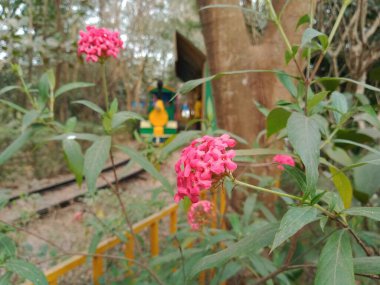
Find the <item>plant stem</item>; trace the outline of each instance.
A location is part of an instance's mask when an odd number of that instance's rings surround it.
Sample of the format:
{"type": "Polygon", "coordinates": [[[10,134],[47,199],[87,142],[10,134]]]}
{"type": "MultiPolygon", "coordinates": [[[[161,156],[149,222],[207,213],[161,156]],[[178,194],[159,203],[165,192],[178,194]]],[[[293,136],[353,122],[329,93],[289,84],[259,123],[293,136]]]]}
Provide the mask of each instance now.
{"type": "MultiPolygon", "coordinates": [[[[286,45],[290,53],[293,54],[293,50],[290,42],[286,35],[285,31],[284,31],[278,16],[277,15],[271,2],[271,0],[267,0],[267,5],[269,8],[270,13],[273,20],[278,29],[278,30],[286,45]]],[[[295,57],[292,56],[292,59],[296,65],[297,68],[304,81],[306,81],[306,78],[301,69],[295,57]]]]}
{"type": "Polygon", "coordinates": [[[143,255],[142,250],[140,246],[140,243],[135,234],[133,229],[133,225],[129,218],[124,202],[122,200],[119,190],[119,182],[117,174],[113,155],[112,150],[110,150],[110,157],[112,165],[115,182],[115,187],[114,191],[112,191],[117,198],[119,204],[123,215],[128,227],[133,240],[135,241],[136,246],[137,250],[141,257],[143,259],[143,255]]]}
{"type": "Polygon", "coordinates": [[[345,11],[349,5],[351,1],[344,0],[343,3],[343,4],[339,12],[338,16],[330,33],[328,40],[328,44],[326,48],[320,55],[317,61],[309,78],[308,79],[309,82],[312,82],[326,53],[327,53],[327,49],[328,49],[334,37],[342,19],[345,11]]]}
{"type": "Polygon", "coordinates": [[[37,109],[37,105],[34,99],[31,94],[30,95],[29,89],[26,84],[24,80],[23,76],[20,70],[19,69],[20,67],[18,66],[17,72],[16,72],[20,80],[23,87],[23,90],[24,92],[27,96],[30,102],[35,109],[37,109]]]}
{"type": "Polygon", "coordinates": [[[103,94],[105,101],[105,108],[108,112],[109,108],[109,96],[107,87],[106,70],[106,64],[107,63],[103,62],[101,64],[101,69],[102,69],[101,73],[102,77],[102,82],[103,94]]]}
{"type": "Polygon", "coordinates": [[[290,198],[294,200],[303,201],[303,198],[289,194],[276,191],[253,185],[240,181],[236,179],[233,179],[233,183],[249,188],[262,192],[263,192],[279,196],[290,198]]]}

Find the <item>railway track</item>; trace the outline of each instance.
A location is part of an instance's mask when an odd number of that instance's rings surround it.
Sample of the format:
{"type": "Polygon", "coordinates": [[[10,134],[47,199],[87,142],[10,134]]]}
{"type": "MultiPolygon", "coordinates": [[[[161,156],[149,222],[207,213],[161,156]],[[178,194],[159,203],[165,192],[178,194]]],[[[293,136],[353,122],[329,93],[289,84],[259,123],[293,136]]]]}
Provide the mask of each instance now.
{"type": "MultiPolygon", "coordinates": [[[[53,209],[66,207],[73,202],[85,196],[87,192],[87,189],[84,182],[81,188],[77,186],[74,175],[60,180],[52,184],[46,186],[21,193],[17,193],[9,196],[10,205],[0,211],[0,219],[10,223],[14,223],[20,221],[27,212],[30,215],[36,214],[39,216],[43,216],[50,212],[53,209]],[[32,201],[23,198],[38,194],[42,196],[32,201]]],[[[129,159],[124,159],[115,163],[116,171],[118,175],[118,181],[123,182],[136,177],[145,170],[140,167],[135,165],[127,169],[123,166],[128,165],[129,159]]],[[[103,189],[108,188],[110,183],[115,183],[112,165],[108,165],[103,169],[101,174],[96,183],[97,189],[103,189]]]]}

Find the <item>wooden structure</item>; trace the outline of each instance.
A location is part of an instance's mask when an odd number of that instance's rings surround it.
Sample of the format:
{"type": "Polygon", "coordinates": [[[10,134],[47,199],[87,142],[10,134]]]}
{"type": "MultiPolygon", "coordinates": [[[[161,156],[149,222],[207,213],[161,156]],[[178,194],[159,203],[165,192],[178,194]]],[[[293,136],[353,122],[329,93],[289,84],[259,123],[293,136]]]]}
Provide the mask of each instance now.
{"type": "MultiPolygon", "coordinates": [[[[159,234],[159,225],[165,218],[169,218],[169,227],[165,227],[165,229],[169,229],[169,233],[173,235],[177,232],[178,204],[176,203],[169,206],[139,222],[133,225],[133,230],[136,235],[147,230],[149,231],[150,249],[150,253],[152,257],[159,255],[160,251],[159,234]]],[[[45,275],[48,281],[49,285],[59,285],[59,279],[79,267],[86,264],[88,257],[85,255],[78,255],[60,263],[46,271],[45,275]]],[[[92,281],[94,285],[100,285],[99,279],[101,278],[104,273],[104,257],[100,256],[96,256],[92,258],[92,281]]],[[[104,255],[110,250],[121,244],[123,242],[117,237],[112,237],[105,240],[99,244],[94,254],[104,255]]],[[[222,219],[226,209],[226,199],[224,189],[218,193],[212,193],[210,198],[213,203],[218,209],[222,219]]],[[[126,232],[125,235],[128,240],[126,244],[124,253],[127,259],[135,259],[135,251],[134,242],[130,233],[126,232]]],[[[199,285],[206,285],[205,280],[205,272],[201,272],[199,279],[199,285]]],[[[202,199],[205,199],[206,193],[202,192],[202,199]]],[[[23,284],[26,285],[33,285],[29,281],[23,284]]],[[[215,224],[211,226],[214,228],[218,225],[215,224]]],[[[212,275],[213,271],[208,272],[212,275]]],[[[222,220],[221,221],[222,226],[224,225],[222,220]]]]}
{"type": "MultiPolygon", "coordinates": [[[[175,65],[175,70],[177,77],[184,81],[184,82],[209,76],[209,68],[208,68],[206,55],[189,40],[187,38],[177,31],[175,34],[176,58],[175,65]]],[[[202,118],[208,120],[214,130],[216,127],[215,105],[212,94],[212,89],[211,82],[206,82],[203,86],[194,90],[189,96],[195,98],[199,96],[202,98],[202,118]]]]}

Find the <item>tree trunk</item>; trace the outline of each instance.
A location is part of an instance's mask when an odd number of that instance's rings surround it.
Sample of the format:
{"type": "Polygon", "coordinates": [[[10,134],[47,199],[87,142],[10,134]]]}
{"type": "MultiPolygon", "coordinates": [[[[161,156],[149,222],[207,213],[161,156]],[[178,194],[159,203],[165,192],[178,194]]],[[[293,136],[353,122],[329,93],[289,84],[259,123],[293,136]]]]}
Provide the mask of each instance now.
{"type": "MultiPolygon", "coordinates": [[[[246,27],[243,14],[241,9],[231,8],[210,7],[202,10],[202,7],[215,4],[225,4],[239,6],[239,0],[198,0],[200,11],[200,16],[207,53],[207,57],[210,68],[212,74],[224,71],[229,71],[251,69],[280,69],[292,74],[296,74],[296,68],[293,62],[286,66],[284,58],[286,47],[277,29],[273,23],[269,22],[262,39],[258,44],[253,45],[246,27]]],[[[226,76],[213,82],[213,94],[215,99],[218,122],[219,127],[235,133],[253,142],[260,131],[265,127],[264,118],[258,111],[255,105],[255,100],[270,109],[278,98],[287,98],[287,92],[278,81],[272,73],[248,73],[242,75],[226,76]]],[[[291,43],[300,43],[300,32],[295,33],[296,23],[301,16],[309,12],[309,1],[299,0],[292,0],[286,7],[281,19],[285,31],[291,43]]],[[[281,9],[286,1],[274,1],[274,6],[277,11],[281,9]]]]}
{"type": "MultiPolygon", "coordinates": [[[[200,16],[209,65],[212,74],[225,71],[256,69],[280,69],[292,74],[296,74],[297,69],[293,61],[286,66],[284,56],[286,47],[282,38],[273,22],[269,22],[260,41],[253,39],[245,23],[244,16],[241,9],[233,8],[210,7],[202,10],[202,7],[215,4],[225,4],[239,6],[239,0],[198,0],[200,11],[200,16]]],[[[216,109],[218,126],[234,133],[248,140],[252,145],[261,130],[265,129],[265,117],[256,109],[255,100],[268,108],[272,107],[276,100],[289,97],[287,91],[276,78],[274,74],[268,73],[247,73],[242,75],[226,76],[212,82],[216,109]]],[[[288,2],[281,19],[284,30],[291,43],[300,43],[301,31],[295,32],[297,22],[300,17],[309,12],[311,1],[299,0],[288,1],[284,0],[272,1],[278,15],[284,4],[288,2]]],[[[239,191],[233,191],[231,202],[231,207],[238,211],[242,208],[245,195],[239,191]]],[[[273,212],[277,196],[259,195],[259,199],[273,212]]],[[[260,174],[265,174],[269,169],[260,169],[260,174]]]]}

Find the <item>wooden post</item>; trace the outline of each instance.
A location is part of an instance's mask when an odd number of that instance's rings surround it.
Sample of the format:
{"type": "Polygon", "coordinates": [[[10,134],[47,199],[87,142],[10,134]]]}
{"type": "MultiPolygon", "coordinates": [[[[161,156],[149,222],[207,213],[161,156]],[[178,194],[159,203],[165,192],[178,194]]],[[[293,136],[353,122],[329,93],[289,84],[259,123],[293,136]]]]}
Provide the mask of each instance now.
{"type": "Polygon", "coordinates": [[[100,285],[99,280],[98,282],[99,278],[103,275],[103,258],[101,257],[94,257],[93,260],[93,284],[96,285],[100,285]]]}
{"type": "Polygon", "coordinates": [[[151,256],[157,256],[159,253],[159,223],[160,222],[156,221],[152,223],[150,227],[150,233],[151,251],[151,256]]]}
{"type": "Polygon", "coordinates": [[[170,234],[175,234],[177,231],[177,209],[173,210],[170,214],[170,234]]]}

